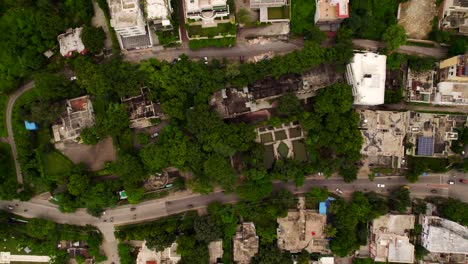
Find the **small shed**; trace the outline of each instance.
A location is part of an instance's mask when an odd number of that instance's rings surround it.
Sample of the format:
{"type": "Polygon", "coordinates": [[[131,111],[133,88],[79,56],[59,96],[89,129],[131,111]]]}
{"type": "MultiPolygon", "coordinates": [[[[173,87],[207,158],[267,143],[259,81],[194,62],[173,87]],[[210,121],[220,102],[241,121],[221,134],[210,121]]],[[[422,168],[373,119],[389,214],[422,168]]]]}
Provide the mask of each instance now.
{"type": "Polygon", "coordinates": [[[38,129],[38,124],[34,122],[24,121],[25,127],[27,130],[34,131],[38,129]]]}

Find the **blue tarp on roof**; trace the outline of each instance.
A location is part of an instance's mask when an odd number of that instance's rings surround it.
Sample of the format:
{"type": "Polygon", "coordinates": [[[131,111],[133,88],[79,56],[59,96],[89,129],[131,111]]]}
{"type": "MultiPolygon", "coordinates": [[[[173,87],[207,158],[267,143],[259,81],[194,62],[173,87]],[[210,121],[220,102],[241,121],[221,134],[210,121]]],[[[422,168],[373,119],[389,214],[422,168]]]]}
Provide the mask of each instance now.
{"type": "Polygon", "coordinates": [[[327,213],[327,206],[326,202],[320,202],[319,207],[319,213],[322,215],[326,215],[327,213]]]}
{"type": "Polygon", "coordinates": [[[37,130],[38,128],[38,127],[37,123],[34,122],[24,121],[25,126],[27,130],[37,130]]]}

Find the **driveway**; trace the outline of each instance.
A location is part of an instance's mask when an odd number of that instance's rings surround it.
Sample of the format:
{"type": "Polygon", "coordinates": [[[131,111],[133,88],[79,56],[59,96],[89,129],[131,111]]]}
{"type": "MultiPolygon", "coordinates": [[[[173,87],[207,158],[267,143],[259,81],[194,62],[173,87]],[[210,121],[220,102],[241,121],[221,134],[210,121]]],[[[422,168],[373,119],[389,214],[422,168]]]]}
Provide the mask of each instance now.
{"type": "Polygon", "coordinates": [[[14,138],[14,134],[12,126],[12,115],[13,107],[17,99],[24,93],[30,90],[34,87],[34,81],[29,81],[23,85],[10,96],[8,101],[6,115],[6,120],[8,136],[8,141],[11,147],[16,169],[17,180],[19,184],[23,184],[23,179],[20,166],[17,157],[17,151],[16,144],[14,138]]]}

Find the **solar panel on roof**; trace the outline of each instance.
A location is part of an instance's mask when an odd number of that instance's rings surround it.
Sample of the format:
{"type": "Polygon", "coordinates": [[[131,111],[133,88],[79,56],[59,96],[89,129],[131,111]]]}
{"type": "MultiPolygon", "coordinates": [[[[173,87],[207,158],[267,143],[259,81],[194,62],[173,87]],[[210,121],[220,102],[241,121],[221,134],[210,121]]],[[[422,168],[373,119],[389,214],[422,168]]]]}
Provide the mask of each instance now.
{"type": "Polygon", "coordinates": [[[418,138],[417,155],[420,156],[432,156],[434,152],[434,141],[433,137],[420,137],[418,138]]]}

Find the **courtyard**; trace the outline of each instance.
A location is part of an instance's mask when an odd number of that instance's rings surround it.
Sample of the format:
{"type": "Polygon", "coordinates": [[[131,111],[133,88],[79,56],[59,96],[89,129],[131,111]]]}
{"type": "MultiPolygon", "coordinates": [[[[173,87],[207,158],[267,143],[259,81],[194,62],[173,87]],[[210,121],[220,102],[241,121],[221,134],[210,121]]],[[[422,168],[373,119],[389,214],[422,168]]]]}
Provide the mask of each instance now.
{"type": "Polygon", "coordinates": [[[298,161],[302,162],[308,159],[305,142],[304,143],[305,134],[297,122],[292,122],[279,125],[274,127],[272,126],[260,127],[256,129],[257,135],[257,142],[262,143],[265,147],[264,163],[267,168],[271,168],[273,165],[275,160],[280,159],[292,158],[298,161]]]}

